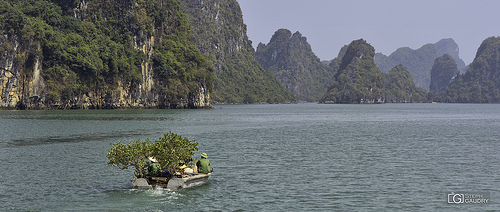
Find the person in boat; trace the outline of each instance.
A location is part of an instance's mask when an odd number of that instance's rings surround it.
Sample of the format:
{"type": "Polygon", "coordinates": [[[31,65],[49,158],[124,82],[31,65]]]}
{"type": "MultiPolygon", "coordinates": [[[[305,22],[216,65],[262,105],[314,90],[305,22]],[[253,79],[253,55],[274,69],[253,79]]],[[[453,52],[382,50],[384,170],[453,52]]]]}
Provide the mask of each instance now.
{"type": "Polygon", "coordinates": [[[184,172],[184,169],[187,168],[187,165],[185,165],[189,163],[184,162],[181,160],[180,162],[179,160],[178,166],[178,170],[181,170],[179,171],[184,172]]]}
{"type": "Polygon", "coordinates": [[[191,159],[187,159],[187,160],[183,162],[184,161],[179,161],[179,165],[178,169],[181,170],[179,171],[185,174],[190,174],[194,173],[194,170],[192,166],[188,164],[193,160],[191,159]]]}
{"type": "Polygon", "coordinates": [[[148,175],[154,177],[156,177],[160,175],[161,169],[160,165],[157,160],[153,157],[148,157],[150,163],[148,167],[148,175]]]}
{"type": "Polygon", "coordinates": [[[187,168],[187,166],[181,159],[178,163],[178,165],[176,170],[175,175],[180,175],[184,173],[186,168],[187,168]]]}
{"type": "Polygon", "coordinates": [[[207,158],[207,154],[206,153],[202,153],[201,155],[201,159],[196,163],[197,167],[198,173],[207,174],[213,171],[213,168],[211,171],[210,166],[210,162],[207,158]]]}

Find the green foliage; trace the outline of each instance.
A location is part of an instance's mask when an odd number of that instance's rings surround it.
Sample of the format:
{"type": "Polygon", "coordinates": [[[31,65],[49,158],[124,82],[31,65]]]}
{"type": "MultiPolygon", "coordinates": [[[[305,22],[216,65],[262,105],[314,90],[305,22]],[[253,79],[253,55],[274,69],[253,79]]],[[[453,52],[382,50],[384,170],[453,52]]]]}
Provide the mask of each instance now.
{"type": "Polygon", "coordinates": [[[153,69],[158,77],[160,83],[157,87],[161,94],[166,100],[177,102],[189,96],[194,96],[198,90],[200,85],[205,85],[211,92],[213,88],[213,69],[209,61],[203,56],[192,42],[189,30],[189,21],[185,15],[181,12],[177,1],[170,0],[165,2],[166,6],[162,7],[153,2],[149,1],[147,10],[155,21],[157,27],[166,29],[166,34],[161,42],[154,46],[155,51],[152,56],[153,65],[153,69]],[[178,12],[166,11],[166,7],[178,12]],[[170,13],[174,18],[166,16],[170,13]]]}
{"type": "Polygon", "coordinates": [[[194,141],[189,140],[173,133],[164,134],[164,137],[161,137],[149,146],[150,152],[149,154],[155,158],[163,169],[167,168],[171,173],[176,173],[178,167],[179,161],[185,162],[185,161],[194,157],[194,152],[199,150],[197,147],[198,143],[194,141]]]}
{"type": "Polygon", "coordinates": [[[212,73],[213,69],[210,64],[201,54],[197,49],[187,38],[187,36],[181,36],[179,31],[168,36],[163,40],[162,45],[155,46],[156,51],[154,53],[152,57],[154,67],[153,69],[158,76],[163,87],[164,91],[163,95],[166,95],[168,99],[179,99],[194,93],[198,88],[198,84],[206,84],[210,91],[212,90],[212,85],[213,77],[212,73]]]}
{"type": "Polygon", "coordinates": [[[144,176],[146,172],[145,170],[148,163],[148,157],[154,157],[161,166],[162,170],[166,168],[172,173],[176,173],[179,160],[180,161],[185,161],[192,158],[194,155],[193,151],[198,151],[197,142],[188,140],[188,139],[176,134],[170,132],[152,142],[148,139],[144,141],[139,140],[135,141],[130,141],[129,144],[124,144],[120,141],[117,143],[112,143],[112,148],[107,152],[108,164],[122,169],[134,168],[134,173],[137,176],[144,176]]]}
{"type": "MultiPolygon", "coordinates": [[[[65,86],[58,83],[66,84],[65,77],[60,70],[65,68],[65,72],[75,73],[75,79],[70,82],[77,87],[89,86],[95,89],[100,89],[107,85],[113,86],[119,79],[134,87],[141,81],[141,64],[145,57],[143,53],[135,49],[128,43],[112,36],[124,30],[123,28],[114,28],[109,25],[101,24],[102,20],[95,20],[78,21],[73,16],[63,14],[60,6],[55,3],[45,0],[38,1],[32,0],[21,0],[13,2],[0,1],[0,15],[2,19],[2,25],[8,29],[10,36],[19,35],[23,44],[39,43],[41,50],[28,46],[23,47],[29,49],[27,54],[17,56],[22,56],[27,70],[31,70],[36,56],[43,60],[43,77],[49,83],[48,92],[56,95],[51,95],[51,99],[62,95],[65,86]]],[[[89,9],[89,13],[95,15],[96,11],[89,9]]]]}
{"type": "MultiPolygon", "coordinates": [[[[47,85],[47,93],[51,94],[48,101],[56,103],[56,98],[66,101],[90,91],[97,93],[114,88],[120,83],[128,88],[136,88],[142,81],[142,64],[150,59],[141,51],[134,48],[141,36],[153,36],[156,40],[152,57],[153,67],[159,82],[157,89],[163,99],[174,98],[166,101],[175,101],[192,95],[202,85],[211,91],[213,87],[213,69],[207,59],[203,57],[191,41],[189,20],[180,10],[180,6],[178,0],[90,1],[85,9],[72,11],[81,1],[20,0],[14,1],[0,0],[0,24],[10,36],[19,36],[24,54],[16,55],[16,65],[25,69],[28,76],[36,57],[41,58],[43,70],[42,75],[47,85]]],[[[5,52],[10,46],[6,42],[0,46],[0,51],[5,52]]]]}
{"type": "Polygon", "coordinates": [[[338,71],[335,76],[336,81],[332,84],[320,102],[327,103],[380,103],[384,101],[383,74],[373,62],[374,48],[365,41],[361,39],[353,42],[349,45],[338,71]]]}
{"type": "Polygon", "coordinates": [[[142,141],[139,139],[136,141],[130,141],[129,144],[124,144],[120,141],[117,143],[112,143],[112,148],[108,151],[107,156],[109,165],[116,166],[121,169],[127,169],[133,166],[134,170],[134,174],[137,176],[144,176],[146,172],[145,171],[145,167],[148,162],[148,157],[151,157],[150,150],[151,143],[148,138],[146,141],[142,141]]]}
{"type": "Polygon", "coordinates": [[[214,82],[214,86],[219,89],[212,96],[215,101],[221,103],[243,103],[247,104],[258,103],[287,103],[294,102],[295,97],[291,93],[278,83],[274,76],[269,72],[264,70],[253,57],[245,52],[233,52],[233,56],[227,59],[224,65],[219,73],[217,78],[214,82]]]}
{"type": "Polygon", "coordinates": [[[475,58],[464,75],[460,75],[453,80],[451,84],[447,87],[446,91],[443,95],[440,100],[446,102],[475,103],[496,103],[500,102],[500,37],[491,37],[486,39],[485,39],[479,48],[475,58]]]}
{"type": "Polygon", "coordinates": [[[59,94],[57,92],[51,91],[53,92],[48,93],[45,98],[46,98],[46,101],[50,103],[54,103],[55,102],[59,99],[60,99],[59,94]]]}
{"type": "Polygon", "coordinates": [[[330,68],[339,70],[335,76],[336,80],[332,84],[320,102],[323,103],[381,103],[385,102],[394,103],[427,102],[427,92],[423,89],[416,86],[412,76],[402,64],[394,67],[386,74],[382,73],[374,63],[374,48],[361,39],[352,42],[350,45],[343,47],[336,59],[331,61],[330,68]]]}
{"type": "Polygon", "coordinates": [[[426,96],[426,92],[421,88],[415,86],[412,75],[409,73],[403,65],[398,65],[393,68],[388,74],[384,74],[385,78],[384,85],[385,101],[391,103],[400,103],[421,102],[425,101],[426,96]]]}

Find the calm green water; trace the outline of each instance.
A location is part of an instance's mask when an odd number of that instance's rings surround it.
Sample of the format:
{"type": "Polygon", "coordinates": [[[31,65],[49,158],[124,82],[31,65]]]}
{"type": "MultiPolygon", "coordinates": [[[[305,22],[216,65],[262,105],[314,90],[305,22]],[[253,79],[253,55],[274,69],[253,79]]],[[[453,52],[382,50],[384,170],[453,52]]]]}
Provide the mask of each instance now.
{"type": "Polygon", "coordinates": [[[500,210],[500,104],[411,104],[349,105],[295,104],[295,105],[218,105],[216,109],[202,110],[110,110],[88,111],[0,111],[0,211],[17,210],[51,211],[71,210],[82,211],[170,211],[174,210],[215,211],[412,211],[500,210]],[[207,152],[215,171],[208,183],[197,188],[179,191],[131,189],[132,170],[120,170],[107,165],[106,154],[112,142],[149,138],[154,139],[169,131],[197,141],[201,152],[207,152]],[[490,192],[489,204],[447,204],[447,194],[452,192],[490,192]]]}

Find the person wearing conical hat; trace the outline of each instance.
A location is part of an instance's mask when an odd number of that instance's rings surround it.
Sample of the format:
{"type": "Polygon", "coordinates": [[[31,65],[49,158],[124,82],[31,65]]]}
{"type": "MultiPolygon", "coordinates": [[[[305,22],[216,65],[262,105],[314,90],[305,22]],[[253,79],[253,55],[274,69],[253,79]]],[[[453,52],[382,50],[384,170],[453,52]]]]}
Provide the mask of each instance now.
{"type": "Polygon", "coordinates": [[[196,164],[198,169],[198,173],[207,174],[211,172],[210,167],[210,162],[207,158],[207,154],[202,152],[201,157],[196,164]]]}

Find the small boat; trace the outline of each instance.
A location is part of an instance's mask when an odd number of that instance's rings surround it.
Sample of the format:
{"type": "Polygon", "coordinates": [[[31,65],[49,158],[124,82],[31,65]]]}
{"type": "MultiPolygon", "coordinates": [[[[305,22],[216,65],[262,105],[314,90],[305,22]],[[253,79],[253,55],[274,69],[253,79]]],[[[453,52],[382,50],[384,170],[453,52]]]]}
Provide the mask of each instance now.
{"type": "Polygon", "coordinates": [[[133,187],[135,189],[145,189],[162,188],[172,190],[182,189],[189,188],[201,185],[207,182],[209,177],[212,173],[204,174],[198,173],[189,174],[175,175],[172,177],[149,177],[139,178],[135,177],[132,181],[133,187]]]}

